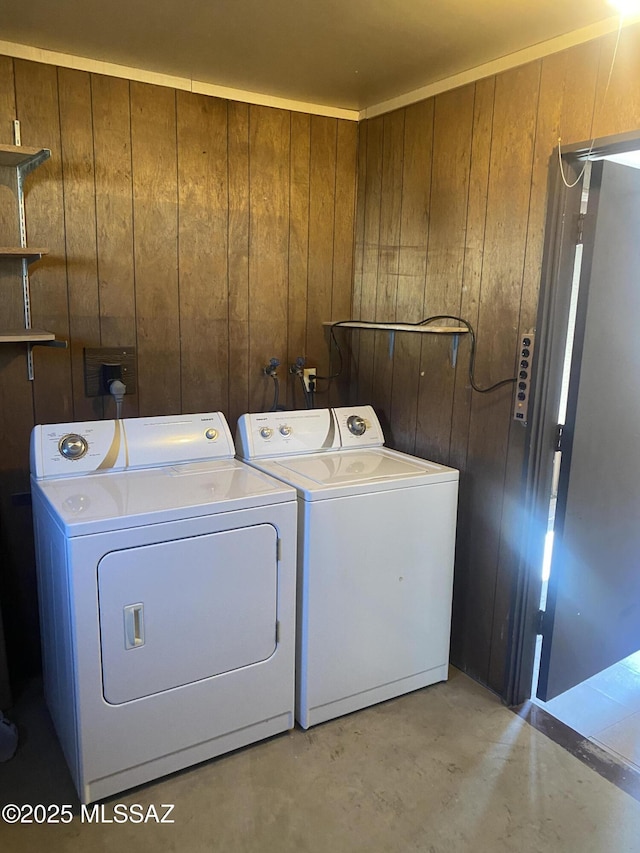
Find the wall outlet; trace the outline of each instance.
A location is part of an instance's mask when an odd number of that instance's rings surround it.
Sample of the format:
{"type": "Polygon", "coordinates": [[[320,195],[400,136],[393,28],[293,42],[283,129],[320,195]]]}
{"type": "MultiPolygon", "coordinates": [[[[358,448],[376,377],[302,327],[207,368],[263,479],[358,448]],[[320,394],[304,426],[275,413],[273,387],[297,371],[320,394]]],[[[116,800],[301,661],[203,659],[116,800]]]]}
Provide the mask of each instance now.
{"type": "Polygon", "coordinates": [[[527,424],[528,411],[535,336],[533,332],[527,332],[520,338],[519,345],[517,365],[517,371],[516,390],[514,410],[514,419],[525,425],[527,424]]]}
{"type": "Polygon", "coordinates": [[[122,380],[126,386],[126,394],[135,394],[137,389],[136,352],[135,347],[103,347],[99,348],[84,348],[84,357],[85,393],[87,397],[101,396],[110,393],[104,387],[104,373],[102,365],[120,365],[122,380]]]}
{"type": "MultiPolygon", "coordinates": [[[[311,386],[312,378],[314,381],[317,373],[316,368],[303,368],[303,379],[306,390],[308,391],[312,390],[311,386]]],[[[315,380],[314,382],[314,389],[315,387],[315,380]]]]}

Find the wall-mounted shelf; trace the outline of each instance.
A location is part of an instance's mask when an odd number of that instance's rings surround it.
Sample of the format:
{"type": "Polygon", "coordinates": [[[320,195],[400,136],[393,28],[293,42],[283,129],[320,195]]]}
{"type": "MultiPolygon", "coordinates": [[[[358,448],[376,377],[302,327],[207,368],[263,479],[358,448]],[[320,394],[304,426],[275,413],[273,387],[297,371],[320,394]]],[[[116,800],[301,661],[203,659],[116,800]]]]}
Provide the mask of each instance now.
{"type": "Polygon", "coordinates": [[[26,147],[28,146],[0,144],[0,167],[9,167],[20,168],[23,173],[27,173],[38,166],[43,162],[50,157],[50,149],[26,147]]]}
{"type": "Polygon", "coordinates": [[[393,358],[396,332],[406,332],[422,334],[428,334],[451,335],[451,366],[455,368],[457,361],[459,335],[469,333],[469,329],[465,326],[450,326],[431,324],[418,325],[403,323],[350,320],[346,321],[324,321],[322,325],[329,328],[334,327],[343,328],[363,330],[385,331],[389,333],[388,350],[389,359],[393,358]]]}
{"type": "Polygon", "coordinates": [[[369,329],[381,331],[402,332],[409,332],[427,334],[461,334],[468,333],[468,328],[461,326],[445,326],[432,324],[424,325],[418,325],[398,323],[381,323],[365,321],[357,321],[327,321],[323,322],[324,326],[330,327],[339,322],[339,328],[369,329]]]}
{"type": "Polygon", "coordinates": [[[11,247],[0,247],[0,258],[9,259],[26,259],[28,263],[32,263],[38,260],[44,255],[48,254],[48,248],[11,247]]]}
{"type": "MultiPolygon", "coordinates": [[[[51,153],[49,149],[21,146],[20,125],[18,121],[13,121],[15,144],[0,144],[0,170],[3,182],[15,192],[17,207],[17,227],[15,235],[18,239],[19,245],[0,247],[0,260],[21,260],[24,321],[24,327],[20,329],[0,329],[0,343],[27,343],[27,361],[28,379],[33,380],[34,374],[32,348],[38,346],[67,347],[67,341],[57,340],[54,333],[31,328],[31,306],[29,272],[29,265],[48,253],[47,248],[32,248],[27,246],[27,239],[24,194],[24,179],[30,172],[48,159],[51,153]]],[[[3,230],[3,239],[13,240],[13,236],[3,230]]]]}
{"type": "Polygon", "coordinates": [[[47,331],[32,329],[18,329],[16,330],[0,330],[0,343],[16,343],[20,342],[33,343],[46,343],[55,341],[55,334],[47,331]]]}

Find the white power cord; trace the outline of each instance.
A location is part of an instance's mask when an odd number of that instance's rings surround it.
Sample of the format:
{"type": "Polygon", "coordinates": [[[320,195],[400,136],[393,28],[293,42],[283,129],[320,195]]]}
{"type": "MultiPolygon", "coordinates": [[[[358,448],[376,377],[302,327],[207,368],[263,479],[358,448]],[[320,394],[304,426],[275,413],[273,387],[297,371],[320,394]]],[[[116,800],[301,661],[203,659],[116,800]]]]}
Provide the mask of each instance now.
{"type": "Polygon", "coordinates": [[[126,386],[120,379],[114,379],[109,384],[109,392],[114,398],[116,405],[116,419],[120,419],[122,412],[122,404],[124,396],[126,392],[126,386]]]}
{"type": "MultiPolygon", "coordinates": [[[[557,148],[561,178],[565,186],[570,189],[576,186],[582,178],[585,172],[587,164],[593,152],[595,141],[595,137],[592,138],[589,148],[584,158],[584,164],[582,169],[573,182],[569,182],[565,174],[561,147],[562,139],[558,135],[557,148]]],[[[599,108],[602,110],[606,101],[609,90],[618,51],[622,29],[624,24],[624,17],[625,13],[621,8],[620,13],[617,35],[610,66],[607,81],[601,103],[599,108]]],[[[595,116],[595,102],[593,112],[595,116]]],[[[593,124],[593,115],[592,117],[592,126],[593,124]]]]}

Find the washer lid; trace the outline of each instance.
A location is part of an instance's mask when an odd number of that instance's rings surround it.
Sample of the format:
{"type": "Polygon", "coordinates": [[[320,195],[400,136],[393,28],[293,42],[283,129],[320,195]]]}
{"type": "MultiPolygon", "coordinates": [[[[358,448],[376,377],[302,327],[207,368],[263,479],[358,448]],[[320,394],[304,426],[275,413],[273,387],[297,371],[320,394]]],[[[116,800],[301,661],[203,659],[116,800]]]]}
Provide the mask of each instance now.
{"type": "Polygon", "coordinates": [[[415,486],[458,479],[458,470],[385,448],[375,448],[366,450],[344,450],[260,461],[260,468],[294,486],[309,500],[415,486]]]}
{"type": "Polygon", "coordinates": [[[38,480],[32,477],[32,489],[42,494],[67,536],[85,535],[209,515],[241,509],[295,500],[296,494],[293,489],[236,460],[224,460],[216,462],[187,463],[169,467],[90,475],[80,477],[38,480]]]}
{"type": "Polygon", "coordinates": [[[358,451],[347,453],[340,452],[281,460],[280,465],[285,469],[323,486],[351,483],[374,479],[385,479],[420,475],[424,474],[424,466],[410,460],[400,459],[376,452],[358,451]]]}

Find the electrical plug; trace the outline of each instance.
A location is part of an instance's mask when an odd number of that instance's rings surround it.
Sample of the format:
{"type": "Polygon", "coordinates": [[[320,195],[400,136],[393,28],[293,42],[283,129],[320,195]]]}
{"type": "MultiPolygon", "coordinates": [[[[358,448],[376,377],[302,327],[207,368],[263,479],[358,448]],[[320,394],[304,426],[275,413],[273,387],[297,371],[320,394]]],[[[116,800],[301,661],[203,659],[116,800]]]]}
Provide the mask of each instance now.
{"type": "Polygon", "coordinates": [[[119,379],[110,380],[109,387],[109,392],[114,398],[116,405],[116,417],[118,420],[121,416],[121,412],[123,399],[126,392],[126,385],[119,379]]]}

